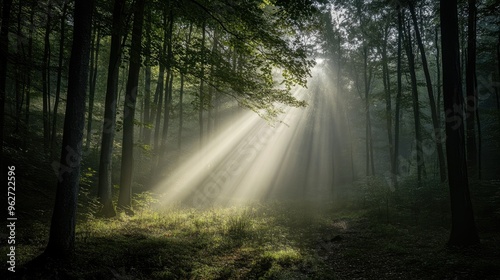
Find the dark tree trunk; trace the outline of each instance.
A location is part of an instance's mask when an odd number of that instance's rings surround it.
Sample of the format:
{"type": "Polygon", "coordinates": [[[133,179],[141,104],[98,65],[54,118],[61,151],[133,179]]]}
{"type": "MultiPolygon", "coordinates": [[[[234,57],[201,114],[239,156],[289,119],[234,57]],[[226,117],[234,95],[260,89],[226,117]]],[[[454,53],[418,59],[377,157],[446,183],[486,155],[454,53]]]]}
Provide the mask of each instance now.
{"type": "Polygon", "coordinates": [[[154,144],[154,148],[157,154],[161,153],[160,152],[160,142],[161,122],[161,118],[163,99],[163,91],[167,84],[164,84],[165,74],[165,68],[166,68],[164,60],[166,56],[167,50],[167,40],[168,36],[167,25],[167,11],[168,10],[164,9],[163,14],[163,28],[164,26],[163,41],[162,48],[160,52],[160,64],[159,75],[156,88],[155,95],[155,105],[153,109],[152,115],[156,114],[155,119],[154,144]]]}
{"type": "Polygon", "coordinates": [[[85,146],[87,150],[91,148],[90,147],[92,136],[93,113],[94,109],[94,103],[96,86],[98,69],[99,50],[100,44],[100,25],[96,29],[95,42],[93,38],[93,45],[91,51],[91,64],[89,82],[89,96],[88,100],[89,104],[88,111],[87,127],[86,140],[86,144],[85,146]]]}
{"type": "Polygon", "coordinates": [[[141,64],[141,43],[145,0],[138,0],[135,5],[134,20],[132,31],[129,72],[126,89],[124,109],[122,152],[121,168],[120,189],[118,204],[119,207],[127,210],[129,214],[131,213],[132,191],[133,155],[134,120],[139,75],[141,64]]]}
{"type": "Polygon", "coordinates": [[[94,2],[90,0],[76,0],[74,15],[74,35],[70,60],[68,79],[68,89],[61,157],[59,168],[59,180],[56,193],[55,203],[50,230],[50,235],[45,254],[52,258],[63,259],[72,253],[74,247],[77,200],[79,188],[80,168],[85,117],[85,102],[88,74],[88,67],[93,6],[94,2]]]}
{"type": "Polygon", "coordinates": [[[422,185],[422,177],[424,161],[422,147],[421,134],[420,115],[418,93],[416,74],[415,67],[415,60],[412,47],[411,32],[409,23],[407,29],[406,53],[408,58],[412,92],[413,102],[413,108],[415,131],[415,135],[417,155],[417,173],[418,187],[420,188],[422,185]]]}
{"type": "Polygon", "coordinates": [[[399,174],[399,143],[400,119],[400,112],[402,92],[402,73],[401,71],[402,53],[403,27],[401,9],[398,5],[398,33],[397,56],[397,91],[395,109],[395,114],[394,149],[393,168],[392,172],[395,178],[394,182],[396,191],[398,188],[398,181],[397,177],[399,174]]]}
{"type": "MultiPolygon", "coordinates": [[[[179,111],[179,122],[178,143],[178,149],[181,150],[182,139],[183,121],[183,106],[184,84],[184,77],[186,72],[187,72],[185,68],[180,69],[180,90],[179,111]]],[[[193,27],[193,26],[192,22],[189,26],[189,30],[186,42],[186,55],[189,51],[189,47],[191,42],[191,38],[193,27]]]]}
{"type": "Polygon", "coordinates": [[[146,8],[147,17],[145,30],[146,32],[145,66],[145,85],[144,102],[143,121],[145,126],[144,131],[144,136],[143,138],[144,144],[149,145],[151,141],[151,121],[150,117],[151,105],[151,19],[151,6],[146,8]]]}
{"type": "Polygon", "coordinates": [[[4,0],[2,7],[2,24],[0,30],[0,153],[1,157],[0,162],[0,167],[3,173],[3,146],[5,123],[5,111],[6,89],[7,71],[8,55],[9,57],[8,44],[9,40],[8,35],[10,20],[10,15],[12,4],[12,0],[4,0]]]}
{"type": "Polygon", "coordinates": [[[53,115],[52,122],[51,145],[50,151],[53,152],[55,147],[57,130],[57,116],[60,99],[61,86],[63,66],[64,56],[65,32],[66,25],[65,23],[66,19],[67,5],[65,2],[63,6],[61,18],[60,23],[60,37],[59,44],[58,65],[57,80],[56,89],[56,93],[54,103],[53,115]]]}
{"type": "Polygon", "coordinates": [[[200,148],[203,142],[204,127],[203,120],[204,98],[204,78],[205,56],[205,52],[204,48],[205,48],[206,26],[206,22],[204,21],[202,25],[202,30],[201,53],[201,57],[202,63],[201,61],[200,80],[199,99],[198,117],[199,125],[199,134],[200,148]]]}
{"type": "Polygon", "coordinates": [[[452,246],[465,246],[479,243],[479,238],[476,230],[469,190],[465,146],[465,138],[463,124],[464,118],[460,66],[459,40],[458,31],[457,0],[441,0],[440,5],[442,61],[443,69],[443,85],[444,111],[446,115],[446,150],[448,166],[448,176],[450,192],[452,219],[452,227],[450,237],[448,244],[452,246]]]}
{"type": "MultiPolygon", "coordinates": [[[[389,149],[389,157],[390,159],[391,171],[395,170],[394,169],[394,161],[392,160],[394,157],[393,139],[392,126],[392,114],[391,89],[390,76],[388,64],[387,53],[387,44],[389,32],[389,25],[386,25],[384,32],[384,37],[382,49],[382,65],[383,75],[382,75],[385,94],[386,108],[386,122],[388,139],[389,149]]],[[[391,178],[393,183],[394,183],[395,178],[393,171],[392,173],[393,177],[391,178]]]]}
{"type": "Polygon", "coordinates": [[[476,0],[468,0],[468,7],[469,13],[468,17],[467,46],[466,83],[466,138],[467,162],[471,177],[476,177],[478,174],[477,149],[475,123],[475,117],[477,109],[478,100],[476,82],[476,0]]]}
{"type": "MultiPolygon", "coordinates": [[[[31,80],[32,66],[28,66],[26,76],[27,74],[26,89],[27,87],[26,94],[26,101],[25,116],[26,130],[29,131],[29,125],[30,127],[29,120],[30,111],[31,89],[31,80]]],[[[28,45],[28,63],[33,64],[33,28],[30,28],[29,34],[28,45]]],[[[34,22],[35,4],[31,3],[30,20],[30,26],[34,26],[34,22]]],[[[25,138],[25,142],[26,140],[28,138],[25,138]]]]}
{"type": "Polygon", "coordinates": [[[446,166],[444,157],[444,153],[441,140],[441,131],[437,116],[437,109],[434,97],[433,89],[424,46],[421,37],[413,2],[409,0],[409,6],[411,15],[413,22],[418,47],[420,51],[427,88],[428,96],[430,104],[431,116],[435,137],[436,141],[435,140],[438,157],[440,174],[440,181],[445,183],[446,179],[446,166]]]}
{"type": "Polygon", "coordinates": [[[174,17],[172,10],[170,10],[169,19],[169,23],[167,37],[167,66],[166,64],[167,72],[167,81],[165,85],[164,115],[163,127],[161,141],[161,150],[160,157],[164,157],[166,153],[167,147],[167,141],[169,125],[171,104],[172,100],[172,93],[173,71],[173,54],[172,45],[173,41],[172,39],[173,35],[174,17]]]}
{"type": "MultiPolygon", "coordinates": [[[[437,93],[436,108],[437,108],[436,112],[438,123],[441,128],[441,116],[439,108],[441,100],[442,91],[441,90],[442,87],[441,82],[441,75],[440,54],[440,50],[438,36],[438,31],[439,27],[440,26],[436,25],[435,30],[435,36],[436,56],[436,66],[437,78],[436,85],[437,93]]],[[[436,139],[436,141],[442,141],[443,137],[439,138],[441,139],[436,139]]]]}
{"type": "MultiPolygon", "coordinates": [[[[51,82],[50,75],[50,56],[51,58],[50,49],[50,43],[51,21],[51,15],[50,11],[47,15],[45,30],[44,43],[44,47],[42,69],[41,73],[42,73],[43,102],[43,111],[42,115],[43,123],[43,127],[44,145],[45,151],[49,151],[50,141],[50,86],[51,82]]],[[[50,0],[48,9],[51,9],[50,0]]]]}
{"type": "Polygon", "coordinates": [[[110,56],[108,68],[107,85],[105,103],[104,119],[101,145],[101,149],[99,171],[99,177],[98,194],[100,202],[103,206],[102,215],[106,217],[111,217],[116,215],[112,201],[112,161],[113,145],[116,126],[117,98],[119,72],[121,61],[122,44],[120,42],[122,34],[122,16],[124,12],[125,0],[115,0],[114,4],[111,42],[110,49],[110,56]]]}

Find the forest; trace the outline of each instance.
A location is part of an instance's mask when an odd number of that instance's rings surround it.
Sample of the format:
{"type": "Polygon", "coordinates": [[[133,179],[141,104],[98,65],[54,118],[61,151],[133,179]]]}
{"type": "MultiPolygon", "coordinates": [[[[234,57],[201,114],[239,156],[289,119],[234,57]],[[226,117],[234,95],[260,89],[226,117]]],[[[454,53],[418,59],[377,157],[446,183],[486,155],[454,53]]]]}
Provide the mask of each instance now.
{"type": "Polygon", "coordinates": [[[0,175],[4,191],[4,229],[0,234],[3,279],[488,279],[500,279],[500,1],[492,0],[94,0],[0,0],[0,175]]]}

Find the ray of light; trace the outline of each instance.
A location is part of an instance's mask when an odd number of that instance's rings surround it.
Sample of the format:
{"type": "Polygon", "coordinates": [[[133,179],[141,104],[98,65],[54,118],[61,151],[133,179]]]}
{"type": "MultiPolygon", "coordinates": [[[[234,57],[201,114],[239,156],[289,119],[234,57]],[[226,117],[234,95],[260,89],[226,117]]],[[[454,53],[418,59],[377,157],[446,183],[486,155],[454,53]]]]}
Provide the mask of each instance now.
{"type": "Polygon", "coordinates": [[[156,187],[163,193],[163,201],[167,204],[179,202],[198,207],[217,205],[237,204],[265,199],[329,199],[334,186],[345,173],[345,158],[342,145],[347,141],[343,138],[340,114],[336,111],[335,96],[327,76],[318,65],[312,72],[313,76],[309,83],[309,89],[297,88],[294,94],[297,98],[307,100],[310,105],[306,108],[288,108],[281,117],[281,122],[275,126],[271,126],[252,112],[243,112],[237,115],[217,137],[205,144],[201,150],[181,164],[156,187]]]}

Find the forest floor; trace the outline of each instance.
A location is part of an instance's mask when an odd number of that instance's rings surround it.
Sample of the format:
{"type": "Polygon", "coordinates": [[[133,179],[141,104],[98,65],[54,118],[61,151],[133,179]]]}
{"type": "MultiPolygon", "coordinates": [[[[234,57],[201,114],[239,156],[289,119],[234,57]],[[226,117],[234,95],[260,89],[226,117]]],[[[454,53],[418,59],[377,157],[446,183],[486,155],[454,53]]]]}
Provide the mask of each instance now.
{"type": "MultiPolygon", "coordinates": [[[[271,202],[239,207],[214,208],[202,210],[178,207],[155,209],[155,196],[143,194],[136,197],[136,215],[129,217],[123,213],[112,219],[95,218],[88,209],[93,208],[85,198],[81,199],[80,219],[76,232],[77,243],[74,258],[64,263],[53,263],[43,267],[25,267],[26,263],[42,253],[48,237],[48,209],[37,209],[48,206],[50,202],[41,203],[46,196],[37,196],[33,204],[33,214],[19,217],[21,222],[17,234],[17,270],[16,275],[18,279],[451,279],[500,279],[500,229],[490,220],[478,219],[482,245],[466,249],[450,249],[445,246],[449,232],[448,223],[426,222],[440,218],[420,215],[418,219],[404,219],[395,212],[391,212],[391,217],[373,211],[352,208],[348,210],[328,205],[300,202],[271,202]],[[38,216],[34,219],[36,213],[47,213],[38,216]]],[[[6,249],[2,249],[2,256],[6,255],[6,249]]]]}

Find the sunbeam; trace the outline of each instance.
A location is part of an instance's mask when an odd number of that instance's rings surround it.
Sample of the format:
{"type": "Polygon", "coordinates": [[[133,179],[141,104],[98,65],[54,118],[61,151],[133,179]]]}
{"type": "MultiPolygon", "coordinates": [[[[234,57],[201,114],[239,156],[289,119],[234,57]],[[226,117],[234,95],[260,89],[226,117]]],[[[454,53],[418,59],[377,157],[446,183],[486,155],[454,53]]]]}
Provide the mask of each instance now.
{"type": "Polygon", "coordinates": [[[308,81],[309,88],[297,88],[294,93],[296,97],[307,101],[309,105],[305,108],[287,108],[275,125],[271,125],[252,112],[245,111],[238,114],[217,137],[206,143],[202,149],[180,165],[161,182],[157,186],[157,190],[163,194],[164,204],[181,203],[196,207],[204,207],[214,205],[231,205],[271,199],[292,199],[327,200],[331,199],[335,185],[340,184],[345,176],[344,167],[346,160],[343,146],[347,140],[343,135],[342,115],[331,109],[336,107],[337,98],[322,65],[317,65],[312,71],[312,78],[308,81]]]}

